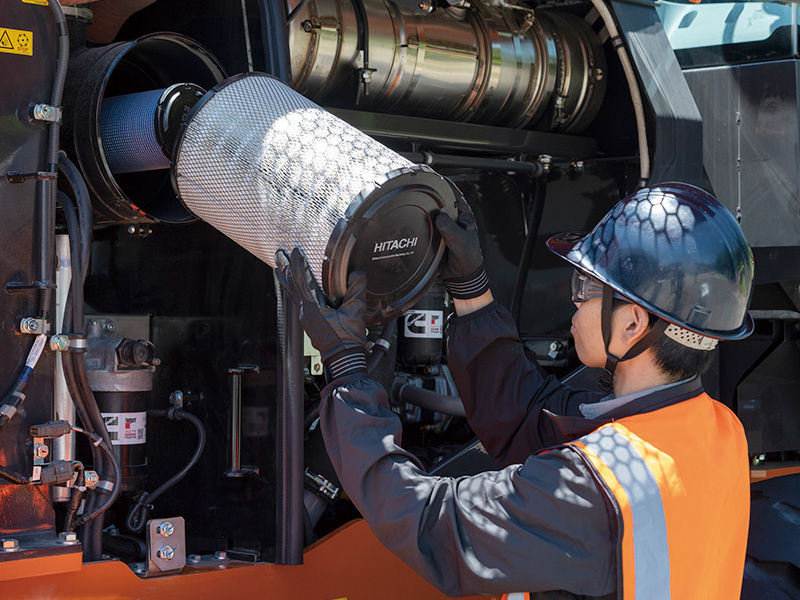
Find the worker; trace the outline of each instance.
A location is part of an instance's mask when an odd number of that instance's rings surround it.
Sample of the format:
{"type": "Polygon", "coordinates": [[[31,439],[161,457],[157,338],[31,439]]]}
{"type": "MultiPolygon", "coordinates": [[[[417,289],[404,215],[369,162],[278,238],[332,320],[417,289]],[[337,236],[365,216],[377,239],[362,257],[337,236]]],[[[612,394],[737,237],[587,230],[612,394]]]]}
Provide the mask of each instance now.
{"type": "Polygon", "coordinates": [[[752,254],[735,219],[717,200],[697,187],[681,184],[664,184],[642,189],[620,201],[588,234],[564,234],[550,239],[547,247],[575,267],[571,289],[576,309],[571,330],[579,359],[587,366],[602,369],[609,392],[574,389],[543,373],[527,354],[508,311],[493,300],[484,268],[473,215],[461,200],[457,223],[441,213],[435,222],[449,250],[440,273],[456,307],[447,329],[448,361],[472,428],[501,469],[456,479],[428,475],[418,460],[400,446],[401,421],[390,409],[385,391],[367,375],[365,355],[365,278],[361,272],[350,273],[346,297],[336,310],[328,305],[300,251],[278,254],[279,277],[300,308],[302,323],[328,369],[331,380],[322,393],[320,423],[329,455],[345,490],[381,542],[437,588],[449,595],[504,592],[507,598],[739,599],[749,518],[748,456],[743,428],[733,412],[704,393],[699,376],[708,365],[718,340],[747,337],[753,326],[747,312],[753,274],[752,254]]]}

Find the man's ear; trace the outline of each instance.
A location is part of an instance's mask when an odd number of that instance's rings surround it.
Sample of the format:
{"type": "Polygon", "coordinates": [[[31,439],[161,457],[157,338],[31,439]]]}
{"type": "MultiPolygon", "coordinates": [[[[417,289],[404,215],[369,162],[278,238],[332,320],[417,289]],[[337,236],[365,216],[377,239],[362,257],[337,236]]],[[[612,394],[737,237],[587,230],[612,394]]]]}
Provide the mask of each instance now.
{"type": "Polygon", "coordinates": [[[630,348],[638,342],[648,332],[650,319],[649,313],[645,309],[638,305],[634,304],[628,304],[618,311],[619,315],[621,319],[620,328],[621,341],[630,348]]]}

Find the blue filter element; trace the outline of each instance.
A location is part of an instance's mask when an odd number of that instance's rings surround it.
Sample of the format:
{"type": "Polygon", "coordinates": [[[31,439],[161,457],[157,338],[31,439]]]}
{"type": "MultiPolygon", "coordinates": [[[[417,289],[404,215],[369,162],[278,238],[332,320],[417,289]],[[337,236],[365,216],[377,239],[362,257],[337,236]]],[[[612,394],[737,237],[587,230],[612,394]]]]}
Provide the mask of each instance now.
{"type": "Polygon", "coordinates": [[[110,170],[116,174],[166,169],[170,167],[170,161],[165,155],[157,139],[155,129],[155,114],[160,99],[165,90],[161,89],[125,95],[105,98],[102,105],[100,126],[103,151],[110,170]]]}

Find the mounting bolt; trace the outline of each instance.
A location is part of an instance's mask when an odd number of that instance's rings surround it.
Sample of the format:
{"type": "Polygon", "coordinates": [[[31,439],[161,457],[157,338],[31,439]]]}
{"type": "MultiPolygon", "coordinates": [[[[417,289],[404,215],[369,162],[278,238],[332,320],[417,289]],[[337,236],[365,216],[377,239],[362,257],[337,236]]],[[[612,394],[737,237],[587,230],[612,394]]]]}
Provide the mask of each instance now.
{"type": "Polygon", "coordinates": [[[45,444],[41,444],[36,446],[34,452],[35,458],[39,458],[44,459],[49,455],[49,447],[45,444]]]}
{"type": "Polygon", "coordinates": [[[107,332],[112,333],[116,330],[116,324],[112,321],[107,321],[104,326],[104,330],[107,332]]]}
{"type": "Polygon", "coordinates": [[[201,562],[202,558],[200,555],[196,554],[192,554],[187,557],[187,562],[191,564],[196,564],[200,562],[201,562]]]}
{"type": "Polygon", "coordinates": [[[94,488],[99,482],[99,477],[96,471],[92,470],[87,470],[84,475],[85,481],[85,485],[89,488],[94,488]]]}
{"type": "Polygon", "coordinates": [[[169,537],[173,534],[175,529],[173,523],[169,521],[165,521],[157,525],[156,532],[165,537],[169,537]]]}
{"type": "Polygon", "coordinates": [[[51,106],[44,104],[36,104],[33,109],[33,115],[36,120],[42,120],[44,121],[49,120],[53,112],[53,110],[51,106]]]}
{"type": "Polygon", "coordinates": [[[157,557],[161,558],[165,560],[170,560],[174,557],[175,553],[174,548],[168,545],[164,545],[159,548],[157,552],[157,557]]]}
{"type": "Polygon", "coordinates": [[[59,533],[58,538],[60,544],[69,545],[74,545],[78,543],[77,533],[73,532],[68,532],[64,531],[59,533]]]}
{"type": "Polygon", "coordinates": [[[313,23],[309,20],[304,20],[301,24],[301,28],[302,28],[304,32],[309,33],[311,32],[313,28],[313,23]]]}
{"type": "Polygon", "coordinates": [[[432,2],[426,1],[420,1],[417,6],[420,10],[426,13],[428,13],[432,12],[433,8],[432,2]]]}
{"type": "Polygon", "coordinates": [[[20,549],[18,540],[14,538],[4,538],[0,539],[0,543],[2,547],[2,552],[16,552],[20,549]]]}
{"type": "Polygon", "coordinates": [[[39,325],[38,321],[34,318],[23,318],[20,323],[20,330],[24,333],[34,333],[38,331],[39,325]]]}
{"type": "Polygon", "coordinates": [[[228,559],[227,554],[227,552],[223,551],[216,551],[214,555],[215,559],[222,561],[228,559]]]}
{"type": "Polygon", "coordinates": [[[54,335],[50,338],[50,347],[52,351],[63,352],[67,351],[69,348],[69,336],[62,334],[54,335]]]}
{"type": "Polygon", "coordinates": [[[178,408],[183,408],[184,398],[184,393],[180,390],[174,390],[170,395],[169,400],[171,406],[178,408]]]}

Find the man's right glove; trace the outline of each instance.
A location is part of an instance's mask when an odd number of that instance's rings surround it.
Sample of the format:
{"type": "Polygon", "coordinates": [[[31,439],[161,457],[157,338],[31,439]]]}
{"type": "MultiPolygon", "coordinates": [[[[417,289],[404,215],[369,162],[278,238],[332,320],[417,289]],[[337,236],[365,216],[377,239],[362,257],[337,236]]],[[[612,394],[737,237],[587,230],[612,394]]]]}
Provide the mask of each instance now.
{"type": "Polygon", "coordinates": [[[458,214],[456,223],[445,213],[439,213],[436,218],[435,225],[449,250],[441,266],[441,278],[449,294],[456,299],[464,300],[479,297],[489,289],[489,281],[483,266],[483,260],[474,216],[468,204],[463,198],[459,198],[456,203],[458,214]]]}
{"type": "Polygon", "coordinates": [[[289,296],[300,307],[300,320],[313,345],[319,352],[332,380],[348,375],[366,376],[366,360],[365,356],[366,334],[365,318],[366,308],[365,294],[367,279],[363,272],[357,271],[349,274],[347,291],[339,308],[331,307],[317,282],[305,257],[299,249],[295,247],[289,257],[283,249],[276,253],[276,275],[289,296]]]}

